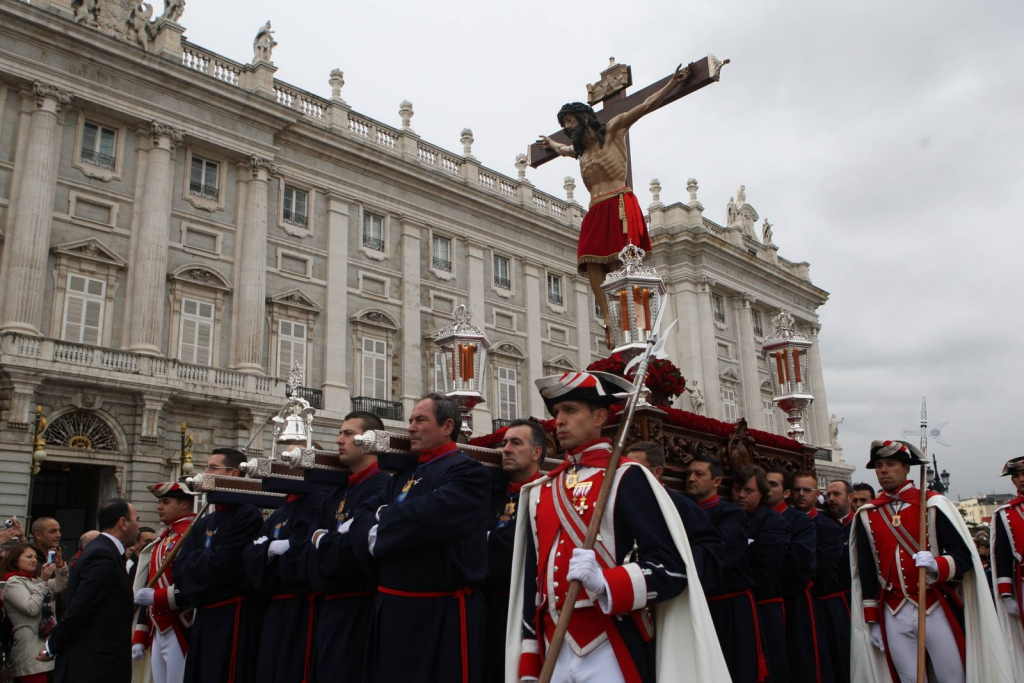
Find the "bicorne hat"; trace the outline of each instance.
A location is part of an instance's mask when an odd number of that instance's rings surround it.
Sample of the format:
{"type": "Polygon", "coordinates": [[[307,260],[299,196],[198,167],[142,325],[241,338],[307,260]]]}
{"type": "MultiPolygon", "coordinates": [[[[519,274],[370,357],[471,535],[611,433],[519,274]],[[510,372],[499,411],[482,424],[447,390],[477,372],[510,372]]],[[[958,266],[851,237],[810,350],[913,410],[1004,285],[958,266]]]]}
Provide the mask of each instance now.
{"type": "Polygon", "coordinates": [[[190,501],[194,499],[194,494],[186,484],[182,482],[162,482],[150,485],[146,488],[157,498],[176,498],[190,501]]]}
{"type": "Polygon", "coordinates": [[[1024,472],[1024,456],[1018,456],[1007,461],[1000,476],[1009,476],[1019,472],[1024,472]]]}
{"type": "Polygon", "coordinates": [[[634,385],[623,378],[604,372],[594,371],[590,372],[570,372],[536,379],[536,385],[549,411],[553,413],[554,406],[558,403],[569,400],[584,401],[590,403],[598,403],[608,406],[625,401],[635,390],[634,385]]]}
{"type": "Polygon", "coordinates": [[[869,469],[875,469],[878,460],[885,459],[896,459],[909,465],[922,465],[927,463],[920,450],[908,442],[893,440],[876,440],[871,443],[869,463],[865,466],[869,469]]]}

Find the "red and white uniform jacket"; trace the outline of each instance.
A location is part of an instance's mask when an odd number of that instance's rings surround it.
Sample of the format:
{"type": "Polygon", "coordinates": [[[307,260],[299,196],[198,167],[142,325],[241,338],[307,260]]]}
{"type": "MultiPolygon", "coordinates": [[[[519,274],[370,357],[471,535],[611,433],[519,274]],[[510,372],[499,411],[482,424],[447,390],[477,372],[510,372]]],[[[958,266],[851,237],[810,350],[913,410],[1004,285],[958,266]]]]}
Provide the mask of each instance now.
{"type": "MultiPolygon", "coordinates": [[[[160,577],[154,587],[154,603],[152,607],[141,608],[133,636],[133,644],[149,645],[155,629],[162,634],[173,628],[183,652],[187,651],[188,631],[194,619],[194,609],[190,607],[179,608],[175,600],[175,595],[172,564],[160,577]]],[[[173,522],[166,528],[158,539],[142,550],[139,559],[139,570],[136,576],[135,591],[146,586],[157,573],[167,556],[181,539],[182,535],[190,525],[195,515],[189,514],[173,522]]]]}
{"type": "Polygon", "coordinates": [[[1015,680],[1024,680],[1024,605],[1024,496],[1017,496],[993,514],[990,530],[993,584],[998,597],[996,601],[997,614],[1014,670],[1015,680]],[[1017,605],[1018,615],[1009,614],[1006,601],[1011,601],[1017,605]]]}

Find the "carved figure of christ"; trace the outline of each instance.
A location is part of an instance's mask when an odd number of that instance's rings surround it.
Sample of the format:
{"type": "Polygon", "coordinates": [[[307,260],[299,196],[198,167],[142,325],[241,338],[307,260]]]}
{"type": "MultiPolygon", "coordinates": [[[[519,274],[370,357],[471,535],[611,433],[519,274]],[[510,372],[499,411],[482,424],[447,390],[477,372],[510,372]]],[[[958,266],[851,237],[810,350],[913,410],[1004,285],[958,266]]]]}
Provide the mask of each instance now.
{"type": "MultiPolygon", "coordinates": [[[[631,179],[628,131],[633,124],[648,113],[718,80],[722,63],[711,55],[684,68],[680,65],[673,74],[629,97],[624,97],[623,87],[607,95],[600,113],[581,103],[566,104],[558,114],[562,130],[550,136],[541,136],[531,148],[531,166],[536,167],[558,156],[567,156],[579,159],[581,176],[591,196],[592,211],[598,201],[618,199],[618,212],[627,240],[641,247],[636,238],[641,237],[650,247],[639,206],[627,186],[631,179]]],[[[614,240],[603,245],[605,254],[590,254],[587,250],[599,237],[588,236],[592,230],[609,231],[614,227],[589,225],[597,220],[606,223],[605,216],[599,219],[588,214],[581,231],[578,267],[587,277],[604,320],[606,345],[610,350],[613,345],[608,301],[600,287],[609,271],[618,266],[617,249],[610,255],[606,244],[618,244],[614,240]]],[[[610,205],[600,207],[602,216],[612,209],[610,205]]]]}

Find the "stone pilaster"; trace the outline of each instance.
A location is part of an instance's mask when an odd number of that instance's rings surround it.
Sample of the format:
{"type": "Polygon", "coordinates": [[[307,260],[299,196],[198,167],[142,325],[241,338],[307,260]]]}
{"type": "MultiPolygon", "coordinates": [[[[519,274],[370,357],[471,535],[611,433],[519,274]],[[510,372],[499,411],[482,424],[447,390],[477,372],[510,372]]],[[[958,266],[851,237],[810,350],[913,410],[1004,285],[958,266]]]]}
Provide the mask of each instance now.
{"type": "MultiPolygon", "coordinates": [[[[668,285],[669,306],[674,306],[674,315],[671,307],[667,312],[662,324],[664,330],[674,317],[678,322],[666,342],[666,352],[683,374],[688,387],[699,388],[702,393],[706,391],[702,365],[700,361],[700,329],[698,309],[698,294],[695,290],[696,284],[691,281],[676,281],[668,285]]],[[[677,404],[681,409],[689,411],[695,409],[687,394],[680,397],[677,404]]],[[[706,405],[701,409],[706,412],[706,405]]]]}
{"type": "MultiPolygon", "coordinates": [[[[578,365],[582,371],[592,362],[593,350],[592,352],[593,336],[591,329],[591,321],[593,314],[593,307],[590,297],[590,288],[587,282],[581,278],[566,277],[566,285],[572,283],[575,298],[578,352],[578,365]]],[[[566,303],[568,303],[568,292],[566,291],[566,303]]]]}
{"type": "Polygon", "coordinates": [[[527,263],[523,267],[524,279],[523,287],[526,312],[527,381],[524,385],[524,392],[530,397],[529,414],[535,417],[542,417],[546,415],[544,403],[536,388],[535,381],[543,376],[543,354],[541,321],[540,317],[541,305],[541,285],[542,271],[535,265],[527,263]]]}
{"type": "Polygon", "coordinates": [[[423,394],[423,382],[421,369],[415,367],[409,368],[408,363],[417,364],[422,357],[422,325],[420,296],[422,227],[417,223],[404,217],[401,221],[402,287],[402,325],[399,357],[403,367],[398,371],[404,379],[402,386],[402,399],[404,415],[408,419],[416,402],[423,394]]]}
{"type": "MultiPolygon", "coordinates": [[[[473,313],[473,323],[483,329],[486,321],[486,308],[484,294],[486,290],[484,265],[486,252],[483,244],[470,241],[467,245],[467,267],[469,284],[468,304],[473,313]]],[[[491,406],[493,377],[488,377],[490,369],[488,363],[481,369],[484,374],[479,385],[485,401],[472,410],[474,430],[476,436],[490,432],[492,415],[491,406]]]]}
{"type": "Polygon", "coordinates": [[[129,272],[129,309],[125,327],[128,332],[128,351],[160,356],[164,310],[168,236],[171,213],[173,182],[174,146],[183,140],[183,132],[153,121],[151,125],[151,137],[141,198],[137,205],[135,219],[133,223],[132,248],[133,258],[129,272]]]}
{"type": "Polygon", "coordinates": [[[324,337],[324,404],[327,411],[344,415],[351,410],[351,396],[347,378],[347,368],[351,359],[348,350],[348,269],[350,205],[348,199],[330,192],[327,197],[328,267],[325,314],[326,326],[324,337]]]}
{"type": "Polygon", "coordinates": [[[723,415],[718,368],[718,350],[711,298],[712,294],[713,281],[706,276],[702,278],[697,296],[697,305],[700,335],[700,351],[703,381],[703,392],[705,397],[707,416],[717,419],[722,419],[723,415]]]}
{"type": "Polygon", "coordinates": [[[739,355],[745,416],[749,428],[764,429],[764,421],[760,401],[760,382],[758,368],[756,345],[754,335],[752,311],[751,307],[754,301],[753,297],[744,294],[737,298],[737,312],[739,335],[739,355]]]}
{"type": "Polygon", "coordinates": [[[6,415],[2,416],[6,421],[6,430],[29,430],[34,420],[34,411],[36,403],[36,390],[43,381],[38,373],[30,369],[7,365],[4,374],[0,376],[0,388],[6,391],[8,398],[6,415]]]}
{"type": "Polygon", "coordinates": [[[243,372],[262,374],[266,285],[268,183],[270,175],[277,172],[277,166],[268,160],[252,156],[248,162],[240,165],[244,187],[244,199],[236,242],[232,356],[234,369],[243,372]]]}
{"type": "Polygon", "coordinates": [[[808,422],[813,430],[808,436],[807,441],[822,448],[831,448],[831,442],[830,421],[823,377],[819,343],[819,335],[821,327],[817,322],[811,324],[806,331],[813,344],[809,351],[808,362],[808,367],[811,383],[811,392],[815,398],[809,410],[811,418],[808,422]]]}
{"type": "Polygon", "coordinates": [[[54,86],[36,82],[31,93],[35,106],[28,120],[27,141],[19,143],[14,169],[16,177],[2,267],[0,271],[0,294],[3,314],[0,332],[14,331],[32,335],[40,335],[46,273],[56,186],[61,123],[58,118],[61,108],[69,104],[73,96],[54,86]]]}

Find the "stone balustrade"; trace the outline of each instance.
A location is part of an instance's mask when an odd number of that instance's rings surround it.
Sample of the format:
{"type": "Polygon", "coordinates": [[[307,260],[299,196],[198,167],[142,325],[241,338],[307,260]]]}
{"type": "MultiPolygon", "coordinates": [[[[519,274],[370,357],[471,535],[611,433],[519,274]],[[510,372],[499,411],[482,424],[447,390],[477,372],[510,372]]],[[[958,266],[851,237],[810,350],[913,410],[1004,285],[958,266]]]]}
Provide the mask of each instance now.
{"type": "Polygon", "coordinates": [[[284,382],[272,377],[207,366],[194,365],[177,360],[119,350],[15,333],[0,334],[0,363],[31,367],[41,371],[57,369],[65,375],[79,375],[90,378],[101,372],[109,379],[138,384],[140,389],[156,387],[208,395],[233,395],[239,392],[251,395],[245,398],[273,404],[281,403],[285,400],[284,382]]]}
{"type": "Polygon", "coordinates": [[[240,75],[244,69],[244,65],[206,51],[195,45],[183,40],[182,45],[182,64],[188,68],[208,75],[215,79],[236,87],[240,85],[240,75]]]}

